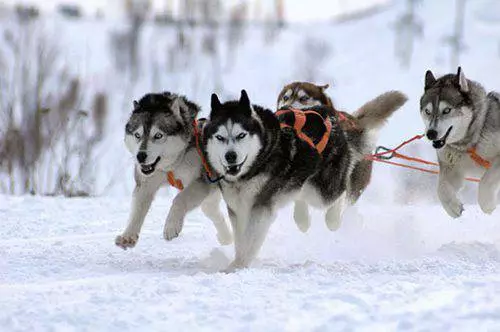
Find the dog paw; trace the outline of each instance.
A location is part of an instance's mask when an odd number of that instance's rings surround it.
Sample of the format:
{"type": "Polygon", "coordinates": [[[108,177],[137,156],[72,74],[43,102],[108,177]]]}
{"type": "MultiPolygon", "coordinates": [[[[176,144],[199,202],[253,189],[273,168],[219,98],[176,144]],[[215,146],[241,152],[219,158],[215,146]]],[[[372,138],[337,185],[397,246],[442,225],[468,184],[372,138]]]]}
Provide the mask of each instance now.
{"type": "Polygon", "coordinates": [[[178,237],[182,229],[182,223],[167,223],[164,229],[163,236],[165,240],[170,241],[178,237]]]}
{"type": "Polygon", "coordinates": [[[336,231],[340,228],[342,221],[342,216],[339,212],[338,210],[333,209],[329,209],[326,214],[325,216],[325,220],[327,227],[330,231],[336,231]]]}
{"type": "Polygon", "coordinates": [[[133,248],[136,244],[138,240],[138,234],[122,234],[124,235],[117,236],[115,240],[115,245],[125,250],[128,248],[133,248]]]}
{"type": "Polygon", "coordinates": [[[232,244],[233,240],[233,239],[232,235],[228,232],[218,232],[217,235],[217,239],[220,245],[228,245],[232,244]]]}
{"type": "Polygon", "coordinates": [[[232,273],[237,272],[237,271],[247,267],[247,266],[238,262],[234,261],[227,267],[227,268],[221,271],[222,272],[228,274],[232,273]]]}
{"type": "Polygon", "coordinates": [[[294,219],[297,226],[301,232],[306,233],[310,227],[310,221],[309,212],[307,207],[308,206],[303,203],[297,203],[296,201],[294,209],[294,219]]]}
{"type": "Polygon", "coordinates": [[[457,218],[461,216],[464,210],[464,206],[463,205],[460,201],[456,200],[452,200],[447,202],[442,202],[442,204],[445,210],[448,214],[450,216],[453,218],[457,218]]]}
{"type": "Polygon", "coordinates": [[[496,198],[495,200],[496,195],[482,191],[480,187],[478,201],[480,207],[483,212],[487,214],[492,214],[493,212],[496,208],[496,198]]]}

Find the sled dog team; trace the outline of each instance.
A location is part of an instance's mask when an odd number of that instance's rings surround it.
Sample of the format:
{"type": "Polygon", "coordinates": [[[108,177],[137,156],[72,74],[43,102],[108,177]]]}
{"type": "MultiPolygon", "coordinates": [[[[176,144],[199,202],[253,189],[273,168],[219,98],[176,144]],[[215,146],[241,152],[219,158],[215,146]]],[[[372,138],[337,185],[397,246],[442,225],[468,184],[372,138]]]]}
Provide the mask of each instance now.
{"type": "MultiPolygon", "coordinates": [[[[387,92],[366,103],[352,114],[337,111],[325,91],[328,87],[302,82],[295,82],[284,87],[278,97],[276,112],[252,103],[246,91],[242,90],[238,100],[221,101],[217,95],[212,95],[209,119],[197,119],[200,107],[183,96],[168,92],[148,94],[133,103],[133,111],[125,127],[125,144],[135,159],[135,185],[129,221],[125,230],[114,242],[125,250],[136,245],[143,222],[158,189],[163,185],[170,185],[178,189],[165,222],[163,234],[166,240],[171,240],[180,234],[187,213],[200,206],[205,215],[214,223],[219,242],[225,245],[234,242],[235,259],[225,271],[230,272],[248,266],[257,255],[279,208],[294,201],[294,220],[300,230],[306,232],[310,225],[308,206],[324,209],[326,226],[331,230],[339,229],[344,209],[356,202],[369,183],[372,170],[372,161],[364,158],[374,150],[379,130],[390,116],[406,102],[406,95],[397,91],[387,92]],[[231,228],[220,210],[221,196],[226,204],[231,228]]],[[[447,213],[455,218],[462,214],[463,206],[457,195],[467,175],[480,176],[478,202],[484,213],[492,213],[496,206],[496,198],[500,184],[500,94],[486,91],[479,83],[467,79],[459,67],[458,72],[435,78],[431,71],[426,72],[424,91],[420,101],[420,112],[426,128],[426,135],[436,149],[439,162],[438,196],[447,213]]]]}

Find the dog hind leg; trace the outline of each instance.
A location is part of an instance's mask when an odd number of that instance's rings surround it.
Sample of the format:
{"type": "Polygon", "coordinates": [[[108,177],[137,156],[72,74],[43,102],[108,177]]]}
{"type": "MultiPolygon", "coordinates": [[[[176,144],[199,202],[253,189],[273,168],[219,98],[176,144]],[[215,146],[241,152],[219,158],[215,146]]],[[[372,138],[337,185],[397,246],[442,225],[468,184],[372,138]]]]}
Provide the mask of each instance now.
{"type": "Polygon", "coordinates": [[[310,219],[308,205],[305,201],[300,200],[296,200],[294,206],[294,219],[297,226],[303,233],[307,232],[310,227],[310,219]]]}
{"type": "Polygon", "coordinates": [[[341,221],[343,213],[347,204],[347,200],[346,198],[347,194],[345,190],[334,202],[327,210],[325,217],[325,221],[328,228],[332,231],[338,230],[341,225],[341,221]]]}

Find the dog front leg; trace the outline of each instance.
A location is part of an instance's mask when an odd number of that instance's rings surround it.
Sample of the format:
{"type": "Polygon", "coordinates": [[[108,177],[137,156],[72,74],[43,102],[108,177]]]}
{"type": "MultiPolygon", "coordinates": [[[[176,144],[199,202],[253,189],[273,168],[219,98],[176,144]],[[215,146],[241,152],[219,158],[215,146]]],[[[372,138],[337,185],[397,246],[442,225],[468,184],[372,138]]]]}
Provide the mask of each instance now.
{"type": "Polygon", "coordinates": [[[131,207],[131,211],[128,224],[123,234],[116,237],[115,242],[116,245],[124,249],[131,248],[135,246],[138,240],[139,234],[147,213],[148,212],[155,195],[163,182],[158,176],[154,175],[152,177],[144,178],[138,174],[136,169],[135,174],[135,179],[136,185],[134,189],[131,207]]]}
{"type": "Polygon", "coordinates": [[[241,223],[239,219],[237,227],[246,226],[241,230],[237,228],[235,231],[235,259],[224,272],[233,272],[239,269],[248,267],[257,255],[262,246],[274,217],[274,212],[269,207],[259,207],[261,208],[251,210],[246,222],[241,223]]]}
{"type": "Polygon", "coordinates": [[[217,239],[221,245],[226,245],[231,244],[233,239],[231,231],[223,215],[220,210],[221,193],[217,190],[213,190],[213,192],[202,202],[201,207],[203,212],[213,223],[217,231],[217,239]]]}
{"type": "Polygon", "coordinates": [[[440,167],[440,171],[438,185],[438,196],[443,207],[448,214],[453,218],[457,218],[461,216],[464,210],[462,202],[459,200],[458,195],[459,190],[462,188],[464,181],[463,175],[450,167],[440,167]]]}
{"type": "Polygon", "coordinates": [[[497,202],[497,198],[498,192],[500,188],[500,158],[496,158],[492,163],[491,166],[485,173],[481,179],[478,189],[478,202],[483,212],[487,214],[491,214],[495,210],[497,202]]]}
{"type": "Polygon", "coordinates": [[[177,237],[180,233],[183,227],[184,219],[187,213],[200,206],[203,201],[210,193],[214,189],[210,188],[210,184],[206,183],[199,179],[198,179],[185,188],[184,190],[180,191],[174,199],[165,223],[163,235],[166,240],[169,241],[177,237]]]}

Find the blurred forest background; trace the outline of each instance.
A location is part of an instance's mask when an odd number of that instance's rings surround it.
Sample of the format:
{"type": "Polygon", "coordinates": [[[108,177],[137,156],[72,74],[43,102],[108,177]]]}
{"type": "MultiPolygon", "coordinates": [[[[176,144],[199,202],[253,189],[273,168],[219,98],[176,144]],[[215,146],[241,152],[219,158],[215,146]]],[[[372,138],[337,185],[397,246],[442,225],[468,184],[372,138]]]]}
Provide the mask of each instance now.
{"type": "MultiPolygon", "coordinates": [[[[432,69],[439,75],[455,71],[458,64],[463,65],[466,75],[483,83],[487,88],[500,90],[500,1],[486,0],[336,0],[242,0],[98,1],[2,1],[0,7],[0,194],[64,195],[68,197],[98,195],[128,195],[132,186],[132,159],[125,150],[123,142],[124,126],[131,109],[132,101],[147,92],[168,90],[183,94],[202,106],[206,115],[210,93],[216,92],[228,99],[245,87],[255,102],[273,109],[280,88],[289,81],[302,80],[332,85],[328,92],[339,107],[352,112],[364,102],[389,89],[400,89],[412,98],[383,131],[379,144],[392,145],[423,131],[417,108],[425,70],[432,69]]],[[[435,200],[435,176],[377,166],[369,199],[388,199],[403,203],[435,200]]],[[[434,152],[427,142],[419,142],[406,151],[411,154],[434,160],[434,152]]],[[[475,189],[470,186],[466,195],[472,198],[475,189]]]]}

